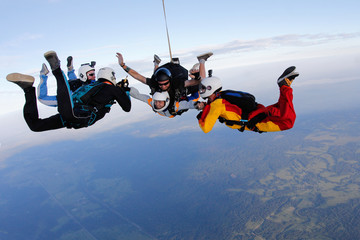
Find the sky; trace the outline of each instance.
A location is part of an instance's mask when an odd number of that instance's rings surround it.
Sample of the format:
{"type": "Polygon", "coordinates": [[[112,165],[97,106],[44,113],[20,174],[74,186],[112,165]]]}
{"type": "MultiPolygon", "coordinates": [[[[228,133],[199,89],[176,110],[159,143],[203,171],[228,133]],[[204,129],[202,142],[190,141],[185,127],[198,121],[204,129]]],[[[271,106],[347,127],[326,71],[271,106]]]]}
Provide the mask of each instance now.
{"type": "MultiPolygon", "coordinates": [[[[173,57],[179,57],[183,66],[189,69],[196,61],[196,55],[210,51],[215,54],[206,62],[206,67],[214,70],[214,74],[222,79],[224,87],[248,91],[254,94],[260,102],[271,103],[277,100],[277,88],[275,81],[285,68],[292,65],[296,66],[301,75],[294,84],[296,109],[301,113],[346,106],[358,105],[360,87],[358,73],[360,62],[360,2],[353,0],[344,1],[330,0],[303,1],[264,0],[254,1],[232,0],[223,1],[203,0],[165,0],[166,17],[173,57]],[[340,101],[335,101],[333,96],[343,96],[340,101]]],[[[116,52],[121,52],[127,65],[146,76],[151,76],[153,54],[158,54],[165,64],[169,59],[169,49],[162,0],[134,0],[130,1],[114,0],[92,1],[74,0],[6,0],[1,3],[0,27],[2,31],[0,42],[0,117],[1,124],[0,154],[16,149],[20,142],[39,142],[43,135],[49,141],[57,139],[62,135],[66,138],[83,137],[123,124],[149,119],[157,121],[150,109],[145,105],[134,100],[132,112],[128,116],[119,111],[110,113],[103,122],[75,134],[76,130],[62,130],[46,133],[32,133],[27,127],[22,117],[23,93],[19,87],[6,81],[6,75],[13,72],[19,72],[32,75],[36,78],[35,87],[39,81],[39,73],[42,63],[46,62],[43,55],[46,51],[56,50],[65,70],[66,56],[73,55],[76,69],[83,63],[95,60],[97,69],[104,66],[109,66],[115,69],[119,80],[127,75],[117,64],[116,52]]],[[[56,113],[56,109],[39,105],[40,117],[45,117],[56,113]]],[[[130,85],[138,88],[146,94],[149,89],[130,77],[130,85]]],[[[55,81],[49,80],[49,93],[56,93],[55,81]]]]}

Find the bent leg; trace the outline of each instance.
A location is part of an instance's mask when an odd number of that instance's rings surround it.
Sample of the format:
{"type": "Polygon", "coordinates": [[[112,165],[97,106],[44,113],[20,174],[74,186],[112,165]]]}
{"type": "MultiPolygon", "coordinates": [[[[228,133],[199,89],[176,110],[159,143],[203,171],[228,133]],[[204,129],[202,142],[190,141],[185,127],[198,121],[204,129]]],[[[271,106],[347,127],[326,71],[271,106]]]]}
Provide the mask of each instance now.
{"type": "Polygon", "coordinates": [[[56,96],[49,96],[48,93],[47,81],[48,77],[47,75],[40,75],[40,82],[37,89],[38,99],[39,101],[45,105],[55,107],[57,106],[57,100],[56,96]]]}
{"type": "Polygon", "coordinates": [[[273,122],[279,126],[281,130],[284,130],[292,128],[295,122],[296,116],[296,115],[293,104],[293,90],[291,87],[285,86],[281,86],[280,89],[280,95],[279,99],[277,103],[266,107],[270,115],[267,119],[273,122]]]}
{"type": "Polygon", "coordinates": [[[26,100],[23,111],[24,118],[27,124],[32,131],[38,132],[57,129],[62,128],[64,127],[61,118],[59,114],[52,116],[48,118],[42,119],[39,118],[38,110],[36,100],[35,87],[32,87],[24,89],[25,95],[25,100],[26,100]]]}

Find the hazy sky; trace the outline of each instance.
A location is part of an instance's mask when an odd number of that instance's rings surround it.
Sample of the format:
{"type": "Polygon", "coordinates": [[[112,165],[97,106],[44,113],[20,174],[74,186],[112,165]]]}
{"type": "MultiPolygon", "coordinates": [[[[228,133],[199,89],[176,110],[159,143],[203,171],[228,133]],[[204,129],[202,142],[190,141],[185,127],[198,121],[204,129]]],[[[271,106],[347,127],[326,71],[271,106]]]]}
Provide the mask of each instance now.
{"type": "MultiPolygon", "coordinates": [[[[173,56],[179,57],[185,67],[190,68],[196,61],[196,54],[211,51],[215,54],[207,63],[207,67],[214,69],[214,74],[222,78],[225,86],[240,90],[252,91],[262,101],[272,101],[277,99],[275,80],[287,66],[296,65],[301,77],[297,83],[297,102],[309,104],[308,110],[314,106],[310,100],[317,96],[321,96],[317,102],[329,109],[332,105],[331,98],[335,94],[325,91],[328,87],[339,93],[347,92],[342,86],[352,86],[352,90],[360,88],[358,73],[360,64],[360,2],[353,0],[344,1],[324,0],[283,1],[277,0],[244,1],[240,0],[217,1],[209,0],[166,0],[165,4],[173,56]],[[324,90],[321,94],[316,93],[319,89],[324,90]]],[[[2,32],[0,43],[0,115],[2,136],[0,140],[0,155],[4,145],[4,141],[13,127],[22,135],[24,130],[31,138],[39,135],[29,132],[23,119],[21,110],[24,100],[22,91],[15,85],[4,80],[7,74],[13,72],[20,72],[33,75],[36,79],[35,86],[39,80],[38,75],[41,65],[45,60],[42,54],[49,50],[56,50],[65,67],[67,56],[73,55],[75,68],[79,67],[82,62],[97,61],[97,67],[110,65],[116,70],[118,79],[126,76],[125,72],[118,67],[115,55],[117,51],[123,53],[126,64],[147,76],[151,74],[153,53],[158,54],[166,63],[169,59],[162,0],[134,0],[128,1],[116,0],[89,1],[77,0],[4,0],[1,5],[0,25],[2,32]],[[8,120],[14,122],[8,126],[8,120]],[[12,119],[16,115],[18,119],[12,119]]],[[[136,103],[131,118],[138,120],[139,113],[154,118],[151,110],[141,103],[136,103]]],[[[56,110],[40,106],[40,110],[44,118],[49,113],[54,114],[56,110]]],[[[144,91],[148,91],[146,87],[140,86],[136,80],[130,78],[130,84],[137,86],[144,91]]],[[[351,103],[351,93],[345,97],[343,105],[351,103]]],[[[50,81],[50,91],[55,91],[55,80],[50,81]]],[[[303,104],[298,104],[299,111],[307,111],[303,104]]],[[[92,131],[102,131],[94,126],[92,131]]],[[[125,114],[119,113],[121,120],[125,114]]],[[[64,130],[68,133],[74,130],[64,130]]]]}

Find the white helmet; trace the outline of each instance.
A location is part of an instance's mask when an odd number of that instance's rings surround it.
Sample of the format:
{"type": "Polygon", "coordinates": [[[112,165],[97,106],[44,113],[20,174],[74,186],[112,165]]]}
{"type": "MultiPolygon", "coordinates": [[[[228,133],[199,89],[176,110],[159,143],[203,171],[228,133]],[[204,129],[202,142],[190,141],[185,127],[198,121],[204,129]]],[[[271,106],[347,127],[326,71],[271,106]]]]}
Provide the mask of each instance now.
{"type": "Polygon", "coordinates": [[[113,69],[109,67],[103,67],[105,68],[100,68],[97,75],[97,79],[100,80],[101,78],[109,81],[114,85],[116,85],[116,80],[115,73],[113,69]]]}
{"type": "Polygon", "coordinates": [[[89,79],[87,79],[87,74],[88,72],[93,70],[94,71],[95,71],[94,67],[92,67],[88,64],[84,64],[79,68],[78,75],[80,80],[84,82],[85,82],[89,79]]]}
{"type": "Polygon", "coordinates": [[[219,78],[215,77],[208,77],[204,79],[203,79],[199,85],[199,88],[200,96],[204,99],[208,97],[214,93],[221,90],[222,86],[221,81],[219,78]]]}
{"type": "Polygon", "coordinates": [[[154,111],[158,112],[161,111],[165,110],[169,105],[170,101],[170,99],[169,95],[167,91],[164,91],[160,92],[155,92],[152,97],[152,100],[151,105],[154,111]],[[155,101],[165,101],[165,104],[162,108],[158,109],[157,109],[155,105],[155,101]]]}

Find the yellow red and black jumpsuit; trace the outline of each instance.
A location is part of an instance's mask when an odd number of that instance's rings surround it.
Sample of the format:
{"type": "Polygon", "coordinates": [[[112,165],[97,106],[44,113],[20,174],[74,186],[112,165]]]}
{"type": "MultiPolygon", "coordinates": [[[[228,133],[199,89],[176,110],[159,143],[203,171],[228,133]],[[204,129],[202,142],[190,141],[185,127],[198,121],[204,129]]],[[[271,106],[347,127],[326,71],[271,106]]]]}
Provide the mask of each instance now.
{"type": "MultiPolygon", "coordinates": [[[[295,122],[296,116],[292,100],[293,100],[293,91],[291,87],[285,86],[280,86],[280,96],[278,102],[272,105],[266,107],[262,104],[258,104],[256,109],[248,114],[248,119],[249,121],[258,114],[265,113],[267,116],[255,125],[258,131],[263,132],[273,132],[286,130],[292,128],[295,122]]],[[[216,98],[215,100],[205,106],[198,121],[201,129],[206,133],[210,132],[220,116],[226,120],[237,121],[241,121],[242,109],[222,98],[216,98]]],[[[229,127],[235,129],[239,129],[243,126],[237,124],[231,125],[226,124],[229,127]]],[[[245,126],[245,130],[254,130],[245,126]]]]}

